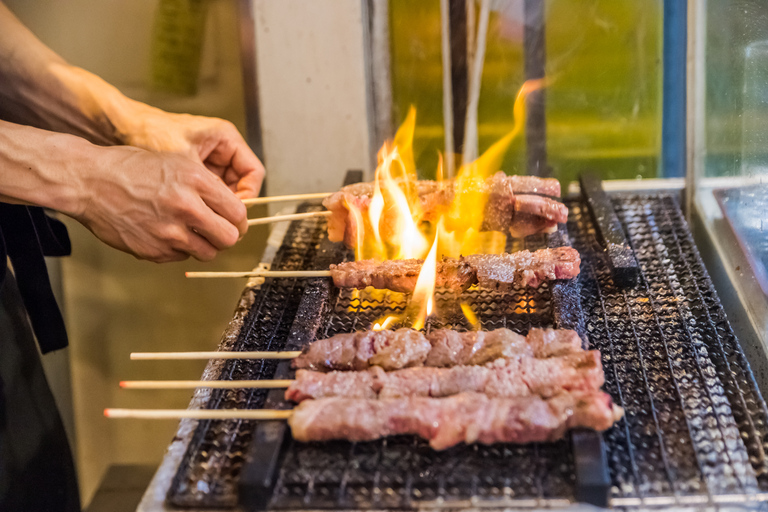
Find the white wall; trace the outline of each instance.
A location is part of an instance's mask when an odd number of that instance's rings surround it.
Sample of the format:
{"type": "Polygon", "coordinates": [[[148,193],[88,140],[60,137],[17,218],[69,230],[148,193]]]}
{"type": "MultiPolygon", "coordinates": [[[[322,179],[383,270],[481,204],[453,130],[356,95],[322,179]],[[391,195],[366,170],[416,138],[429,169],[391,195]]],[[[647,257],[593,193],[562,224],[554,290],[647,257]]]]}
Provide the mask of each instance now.
{"type": "Polygon", "coordinates": [[[265,157],[269,168],[268,195],[330,191],[338,188],[346,171],[350,169],[372,170],[372,156],[369,115],[369,92],[366,87],[366,60],[364,23],[364,0],[254,0],[259,91],[265,157]]]}

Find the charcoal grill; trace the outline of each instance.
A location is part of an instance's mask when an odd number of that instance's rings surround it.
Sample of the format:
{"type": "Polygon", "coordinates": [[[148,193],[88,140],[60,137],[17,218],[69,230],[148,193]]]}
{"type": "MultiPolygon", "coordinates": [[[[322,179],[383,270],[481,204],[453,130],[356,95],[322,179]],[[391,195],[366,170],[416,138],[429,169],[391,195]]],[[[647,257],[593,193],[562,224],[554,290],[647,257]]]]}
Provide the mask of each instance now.
{"type": "MultiPolygon", "coordinates": [[[[638,282],[630,287],[615,280],[586,203],[581,197],[568,197],[569,221],[558,233],[511,241],[507,250],[534,249],[571,244],[582,254],[581,275],[571,283],[544,284],[536,290],[517,289],[504,293],[473,289],[458,296],[439,292],[436,305],[442,316],[429,318],[426,328],[472,329],[456,304],[467,301],[473,308],[484,330],[506,326],[523,334],[536,325],[574,328],[602,353],[607,392],[625,409],[625,417],[603,435],[599,443],[585,431],[559,442],[525,445],[461,446],[435,453],[422,441],[405,435],[373,442],[296,443],[287,435],[285,422],[211,420],[182,424],[179,435],[190,441],[172,449],[177,459],[170,485],[157,490],[172,508],[228,509],[245,499],[252,507],[278,509],[537,508],[567,506],[577,501],[593,476],[583,474],[585,468],[600,468],[599,445],[604,444],[610,489],[609,504],[615,508],[758,504],[768,501],[767,410],[742,350],[726,318],[673,193],[635,194],[612,194],[611,202],[640,266],[638,282]]],[[[391,292],[374,295],[334,289],[326,279],[269,279],[248,285],[221,348],[232,350],[293,350],[319,337],[369,328],[376,319],[404,309],[406,296],[391,292]]],[[[352,256],[347,250],[326,240],[324,218],[292,222],[270,266],[279,270],[322,268],[352,256]]],[[[198,390],[194,405],[209,408],[288,408],[281,390],[198,390]]],[[[269,379],[289,376],[288,362],[233,360],[209,365],[208,374],[220,379],[269,379]]],[[[319,210],[318,205],[304,204],[299,211],[319,210]]]]}

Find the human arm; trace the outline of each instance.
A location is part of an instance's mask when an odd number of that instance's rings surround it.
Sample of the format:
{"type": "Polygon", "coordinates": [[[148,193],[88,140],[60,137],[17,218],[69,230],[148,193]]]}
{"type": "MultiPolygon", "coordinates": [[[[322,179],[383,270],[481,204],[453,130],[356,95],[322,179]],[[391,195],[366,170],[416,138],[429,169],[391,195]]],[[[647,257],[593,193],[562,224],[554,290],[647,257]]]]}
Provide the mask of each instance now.
{"type": "Polygon", "coordinates": [[[244,228],[245,208],[227,188],[225,184],[203,166],[181,155],[164,152],[153,152],[129,146],[106,147],[95,145],[79,137],[0,121],[0,201],[43,206],[63,213],[79,221],[107,244],[143,259],[159,262],[176,261],[192,256],[205,262],[213,259],[218,251],[235,244],[244,228]]]}
{"type": "MultiPolygon", "coordinates": [[[[246,232],[245,209],[239,199],[258,195],[264,173],[263,167],[231,123],[219,119],[168,113],[125,97],[118,90],[94,75],[67,63],[38,40],[0,3],[0,118],[11,122],[0,125],[5,137],[0,140],[0,154],[13,158],[21,152],[29,165],[18,169],[24,176],[14,175],[4,169],[0,181],[0,195],[10,202],[27,202],[60,210],[80,220],[107,243],[147,259],[166,261],[168,256],[154,257],[137,241],[118,233],[107,234],[109,225],[116,227],[136,220],[139,225],[158,213],[174,217],[160,218],[159,222],[187,223],[187,229],[202,237],[214,247],[223,248],[235,242],[225,233],[216,238],[222,219],[231,225],[226,231],[246,232]],[[77,135],[99,145],[132,145],[145,151],[118,146],[99,148],[91,144],[83,151],[102,167],[82,165],[84,176],[74,175],[60,159],[72,157],[67,151],[72,147],[84,147],[70,139],[60,139],[13,123],[77,135]],[[37,183],[43,188],[33,193],[35,200],[23,197],[17,182],[37,183]],[[137,201],[132,187],[142,188],[148,197],[155,186],[155,197],[132,204],[116,204],[117,200],[137,201]],[[44,142],[57,141],[56,158],[45,160],[44,142]],[[72,201],[72,189],[61,188],[69,179],[81,197],[90,197],[89,201],[72,201]],[[185,205],[167,204],[174,196],[186,197],[185,205]],[[225,184],[233,194],[221,194],[219,184],[225,184]],[[161,194],[162,187],[175,189],[174,194],[161,194]],[[200,171],[207,169],[209,177],[202,177],[200,171]],[[36,165],[46,160],[48,167],[36,165]],[[118,210],[128,216],[116,216],[118,210]],[[100,193],[87,188],[96,187],[100,193]]],[[[171,240],[158,238],[151,245],[173,245],[171,240]]],[[[200,258],[200,252],[189,247],[187,253],[200,258]]],[[[137,231],[137,226],[123,226],[122,230],[137,231]]]]}

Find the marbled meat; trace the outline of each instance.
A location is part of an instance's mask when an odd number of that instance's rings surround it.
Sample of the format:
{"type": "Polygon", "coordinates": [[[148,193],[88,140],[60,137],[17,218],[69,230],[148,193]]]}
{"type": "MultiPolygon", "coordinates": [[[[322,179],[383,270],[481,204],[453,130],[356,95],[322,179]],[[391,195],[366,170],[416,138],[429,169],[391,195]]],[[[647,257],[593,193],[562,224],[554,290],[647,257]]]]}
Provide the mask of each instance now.
{"type": "MultiPolygon", "coordinates": [[[[580,257],[578,251],[570,247],[560,247],[551,249],[543,249],[532,252],[525,250],[512,253],[472,255],[458,258],[446,258],[438,261],[436,275],[436,287],[462,292],[475,283],[483,288],[496,289],[511,289],[517,286],[526,287],[538,287],[542,282],[559,279],[570,279],[576,277],[580,270],[580,257]]],[[[407,293],[413,292],[423,263],[420,259],[378,261],[370,260],[351,261],[329,266],[334,286],[341,288],[355,288],[362,289],[369,286],[379,289],[387,289],[398,292],[407,293]]]]}
{"type": "Polygon", "coordinates": [[[490,331],[459,332],[447,329],[432,330],[428,335],[413,329],[403,328],[398,330],[368,331],[338,334],[330,338],[314,341],[303,350],[301,355],[292,361],[294,368],[322,371],[341,370],[363,370],[373,366],[379,366],[388,371],[415,366],[448,367],[460,365],[480,365],[502,358],[521,356],[544,358],[582,351],[582,341],[576,331],[533,328],[524,336],[503,328],[490,331]]]}
{"type": "Polygon", "coordinates": [[[568,391],[597,391],[604,384],[604,376],[599,351],[591,350],[543,359],[524,356],[496,360],[484,365],[467,365],[442,368],[422,366],[386,372],[380,367],[375,366],[365,371],[335,371],[327,373],[308,370],[298,370],[295,379],[285,392],[286,399],[297,402],[334,396],[352,398],[394,398],[410,396],[444,397],[466,392],[483,393],[490,397],[540,396],[546,398],[568,391]]]}
{"type": "Polygon", "coordinates": [[[392,435],[409,434],[428,440],[433,449],[442,450],[463,442],[489,444],[501,442],[514,443],[547,442],[562,438],[567,429],[581,427],[604,431],[623,416],[623,409],[614,405],[609,394],[599,391],[563,393],[547,399],[536,396],[508,398],[491,398],[481,393],[462,393],[445,398],[411,397],[383,399],[367,399],[336,397],[305,401],[295,408],[289,422],[294,439],[303,442],[342,439],[353,441],[369,441],[392,435]]]}

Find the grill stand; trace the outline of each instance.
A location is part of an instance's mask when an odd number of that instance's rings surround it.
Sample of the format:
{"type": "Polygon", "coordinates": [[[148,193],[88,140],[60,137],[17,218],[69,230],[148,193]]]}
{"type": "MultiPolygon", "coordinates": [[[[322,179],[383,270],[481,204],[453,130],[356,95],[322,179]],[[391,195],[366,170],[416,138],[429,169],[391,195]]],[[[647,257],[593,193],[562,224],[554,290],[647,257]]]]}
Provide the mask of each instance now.
{"type": "MultiPolygon", "coordinates": [[[[768,499],[768,472],[764,454],[768,414],[743,353],[728,324],[673,195],[663,193],[612,196],[611,201],[644,271],[638,286],[626,290],[613,281],[604,250],[595,239],[596,229],[584,203],[570,198],[568,231],[582,256],[582,272],[579,278],[585,330],[594,348],[602,350],[607,390],[628,414],[603,436],[611,478],[611,507],[755,505],[768,499]]],[[[446,452],[433,452],[415,439],[398,437],[372,443],[287,443],[270,509],[495,508],[564,507],[574,502],[575,467],[570,440],[536,445],[459,446],[446,452]]],[[[171,457],[179,469],[168,494],[168,506],[216,509],[233,507],[244,459],[257,423],[240,421],[198,422],[193,438],[180,442],[187,452],[179,465],[177,448],[171,457]]],[[[520,332],[553,318],[550,302],[569,297],[566,289],[544,287],[541,291],[509,295],[502,301],[489,300],[488,294],[468,294],[485,328],[510,327],[520,332]]],[[[281,349],[297,321],[284,302],[267,307],[258,296],[292,288],[297,280],[266,280],[238,335],[236,350],[281,349]],[[272,325],[276,315],[291,323],[271,334],[262,327],[272,325]]],[[[333,305],[324,319],[323,336],[362,329],[385,312],[400,306],[395,296],[370,304],[350,303],[350,294],[333,290],[330,297],[333,305]]],[[[323,225],[306,221],[292,223],[272,268],[286,270],[314,264],[316,232],[323,225]]],[[[208,398],[208,407],[264,407],[263,399],[244,400],[236,391],[208,398]]],[[[242,365],[236,378],[271,378],[276,368],[250,363],[242,365]]],[[[517,240],[512,250],[541,248],[542,240],[531,236],[522,244],[517,240]]],[[[226,368],[211,377],[229,379],[234,375],[226,368]]],[[[158,496],[168,483],[147,492],[158,496]]],[[[565,326],[570,309],[556,324],[565,326]]]]}

